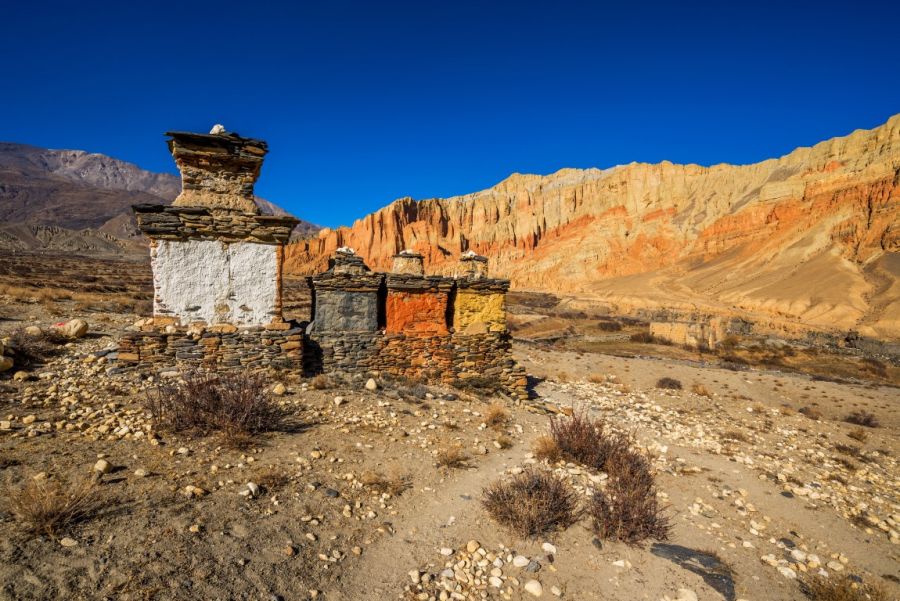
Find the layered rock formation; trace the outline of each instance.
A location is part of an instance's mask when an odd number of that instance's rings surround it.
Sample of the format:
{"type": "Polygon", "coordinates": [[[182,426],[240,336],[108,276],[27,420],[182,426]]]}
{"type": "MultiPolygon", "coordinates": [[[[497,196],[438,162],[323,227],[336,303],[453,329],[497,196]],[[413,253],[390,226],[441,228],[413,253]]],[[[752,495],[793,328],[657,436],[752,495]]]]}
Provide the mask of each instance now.
{"type": "Polygon", "coordinates": [[[897,293],[900,268],[900,118],[899,114],[877,129],[858,131],[773,159],[746,166],[719,165],[631,164],[604,170],[565,169],[548,176],[515,174],[490,189],[459,197],[423,200],[401,199],[345,228],[321,231],[318,237],[287,246],[287,271],[310,274],[325,269],[328,256],[339,246],[352,246],[374,269],[388,269],[392,257],[404,248],[422,252],[429,273],[453,274],[458,254],[471,249],[490,258],[493,276],[511,278],[514,288],[569,293],[594,303],[600,298],[614,310],[662,309],[743,315],[776,329],[859,329],[863,334],[884,338],[900,338],[900,300],[897,293]]]}

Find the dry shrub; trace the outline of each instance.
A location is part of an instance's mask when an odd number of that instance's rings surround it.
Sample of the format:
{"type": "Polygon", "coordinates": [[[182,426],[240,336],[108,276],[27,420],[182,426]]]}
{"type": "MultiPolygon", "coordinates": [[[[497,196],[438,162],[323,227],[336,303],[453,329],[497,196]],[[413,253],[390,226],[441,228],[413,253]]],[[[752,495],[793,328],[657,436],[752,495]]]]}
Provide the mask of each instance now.
{"type": "Polygon", "coordinates": [[[497,437],[496,442],[500,449],[507,449],[512,447],[514,442],[512,438],[506,435],[501,435],[497,437]]]}
{"type": "Polygon", "coordinates": [[[844,421],[853,424],[870,428],[876,428],[881,425],[875,415],[864,410],[858,410],[852,412],[845,417],[844,421]]]}
{"type": "Polygon", "coordinates": [[[499,402],[493,402],[484,413],[483,420],[486,425],[493,428],[499,428],[509,422],[510,418],[509,412],[503,404],[499,402]]]}
{"type": "Polygon", "coordinates": [[[847,436],[861,443],[865,443],[868,439],[868,435],[866,431],[862,428],[856,428],[847,433],[847,436]]]}
{"type": "Polygon", "coordinates": [[[823,415],[821,411],[814,407],[809,406],[805,406],[799,409],[799,413],[810,419],[818,421],[822,419],[823,415]]]}
{"type": "Polygon", "coordinates": [[[817,575],[809,575],[801,580],[800,586],[803,593],[812,601],[888,601],[889,597],[886,591],[879,585],[858,583],[849,577],[825,577],[817,575]]]}
{"type": "Polygon", "coordinates": [[[680,381],[676,379],[668,377],[664,377],[659,379],[656,383],[656,387],[661,389],[680,390],[682,389],[682,385],[680,381]]]}
{"type": "Polygon", "coordinates": [[[364,471],[360,477],[360,481],[363,485],[380,493],[386,493],[392,496],[397,496],[412,485],[409,476],[394,472],[390,476],[386,476],[379,471],[364,471]]]}
{"type": "Polygon", "coordinates": [[[290,478],[287,474],[273,466],[272,466],[252,477],[250,480],[257,484],[262,490],[271,493],[275,492],[287,486],[290,482],[290,478]]]}
{"type": "Polygon", "coordinates": [[[457,468],[461,468],[466,467],[469,459],[468,455],[458,446],[453,446],[444,448],[439,450],[436,456],[436,462],[438,467],[457,468]]]}
{"type": "Polygon", "coordinates": [[[658,502],[654,480],[648,458],[629,448],[617,452],[610,457],[608,469],[610,477],[606,490],[597,490],[592,497],[589,509],[595,533],[602,538],[617,540],[629,544],[637,545],[648,539],[667,540],[671,529],[671,524],[658,502]]]}
{"type": "Polygon", "coordinates": [[[534,537],[550,532],[567,528],[579,518],[581,513],[578,504],[578,495],[564,479],[553,473],[541,470],[527,470],[506,480],[496,481],[483,490],[482,504],[490,515],[499,523],[524,538],[534,537]]]}
{"type": "Polygon", "coordinates": [[[593,420],[584,410],[579,410],[567,418],[550,418],[550,435],[560,453],[568,459],[596,469],[603,469],[609,453],[603,442],[605,438],[606,424],[600,419],[593,420]]]}
{"type": "Polygon", "coordinates": [[[9,342],[9,349],[17,366],[26,367],[44,363],[47,359],[60,353],[59,345],[69,342],[60,333],[54,330],[43,330],[40,336],[33,336],[25,333],[24,329],[18,329],[11,334],[9,342]]]}
{"type": "Polygon", "coordinates": [[[536,459],[543,460],[547,460],[550,464],[555,463],[561,459],[562,453],[555,441],[551,436],[546,435],[542,435],[535,440],[533,447],[533,452],[536,459]]]}
{"type": "Polygon", "coordinates": [[[452,382],[452,386],[456,389],[482,395],[489,395],[499,391],[501,389],[501,385],[497,378],[486,377],[482,376],[473,376],[475,377],[460,378],[456,379],[452,382]]]}
{"type": "Polygon", "coordinates": [[[588,378],[589,382],[597,384],[601,384],[606,382],[606,378],[600,374],[591,374],[588,378]]]}
{"type": "Polygon", "coordinates": [[[222,374],[208,374],[196,373],[188,374],[181,382],[163,384],[147,396],[147,404],[157,426],[175,432],[188,432],[200,435],[220,433],[228,443],[237,446],[246,446],[255,434],[276,430],[283,426],[285,413],[270,396],[270,384],[260,375],[235,372],[222,374]]]}
{"type": "Polygon", "coordinates": [[[869,373],[880,378],[887,379],[889,376],[886,365],[882,362],[874,358],[863,358],[861,361],[861,368],[863,372],[869,373]]]}
{"type": "Polygon", "coordinates": [[[745,442],[749,442],[750,438],[743,432],[738,430],[730,430],[725,432],[721,437],[725,440],[745,442]]]}
{"type": "Polygon", "coordinates": [[[89,478],[73,483],[62,483],[57,480],[39,479],[28,479],[21,487],[10,487],[5,491],[7,509],[28,533],[54,536],[74,524],[88,519],[102,507],[96,483],[89,478]]]}
{"type": "Polygon", "coordinates": [[[313,389],[320,390],[325,390],[329,389],[333,387],[333,383],[330,377],[324,374],[320,374],[313,377],[310,381],[310,385],[313,389]]]}
{"type": "Polygon", "coordinates": [[[694,383],[691,390],[695,394],[709,398],[712,398],[712,394],[706,387],[706,386],[700,383],[694,383]]]}

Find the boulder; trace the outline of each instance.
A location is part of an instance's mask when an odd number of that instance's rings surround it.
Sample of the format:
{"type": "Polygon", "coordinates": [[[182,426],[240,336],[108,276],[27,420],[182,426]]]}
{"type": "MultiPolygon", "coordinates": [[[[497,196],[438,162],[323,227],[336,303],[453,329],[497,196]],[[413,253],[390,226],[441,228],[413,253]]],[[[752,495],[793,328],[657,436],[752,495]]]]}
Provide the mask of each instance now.
{"type": "Polygon", "coordinates": [[[67,338],[72,339],[77,339],[82,337],[87,333],[89,328],[87,323],[83,320],[77,318],[68,321],[58,327],[60,332],[67,338]]]}

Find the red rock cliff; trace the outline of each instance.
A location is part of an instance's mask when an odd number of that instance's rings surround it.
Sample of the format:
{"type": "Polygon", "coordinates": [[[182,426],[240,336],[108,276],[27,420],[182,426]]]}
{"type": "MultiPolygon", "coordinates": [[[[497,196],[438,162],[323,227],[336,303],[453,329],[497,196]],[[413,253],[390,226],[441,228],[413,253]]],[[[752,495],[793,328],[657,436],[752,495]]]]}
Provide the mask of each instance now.
{"type": "Polygon", "coordinates": [[[884,338],[900,338],[900,275],[896,258],[900,250],[900,118],[899,114],[880,127],[798,149],[781,158],[745,166],[719,165],[631,164],[604,170],[565,169],[548,176],[514,174],[488,190],[454,198],[421,200],[401,199],[347,227],[322,231],[319,236],[287,247],[287,271],[306,274],[323,270],[329,253],[343,245],[352,247],[375,269],[389,269],[392,255],[407,247],[423,253],[428,273],[453,273],[459,253],[471,249],[490,258],[491,275],[510,278],[515,288],[553,291],[606,300],[624,311],[638,307],[673,307],[751,313],[756,318],[784,320],[821,328],[861,329],[864,333],[884,338]]]}

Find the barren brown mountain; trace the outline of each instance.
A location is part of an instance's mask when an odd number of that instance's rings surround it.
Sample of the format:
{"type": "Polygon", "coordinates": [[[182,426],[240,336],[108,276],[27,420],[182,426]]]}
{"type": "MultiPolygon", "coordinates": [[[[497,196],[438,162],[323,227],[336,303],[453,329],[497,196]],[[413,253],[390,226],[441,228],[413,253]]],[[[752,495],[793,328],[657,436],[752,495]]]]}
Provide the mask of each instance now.
{"type": "Polygon", "coordinates": [[[740,315],[779,332],[796,333],[809,329],[843,331],[854,329],[865,335],[885,339],[900,339],[900,114],[883,125],[796,150],[780,158],[744,166],[722,165],[629,164],[608,169],[564,169],[547,176],[515,174],[488,190],[457,197],[425,200],[401,199],[347,227],[321,231],[318,237],[288,246],[288,271],[308,274],[324,268],[329,254],[340,245],[352,246],[374,268],[387,269],[392,255],[407,247],[424,253],[431,272],[451,273],[459,252],[470,249],[490,257],[492,274],[511,278],[515,288],[562,292],[594,305],[599,301],[620,312],[671,310],[687,313],[740,315]]]}

